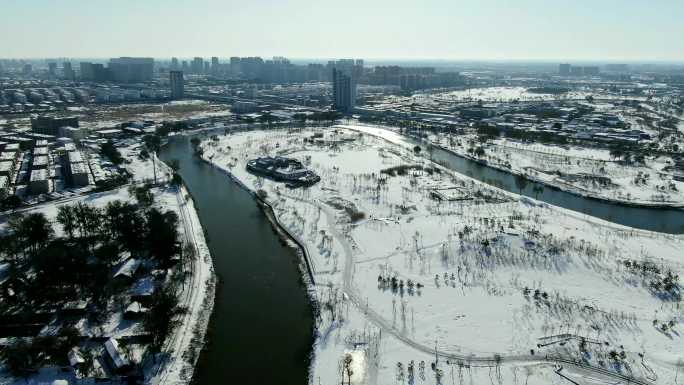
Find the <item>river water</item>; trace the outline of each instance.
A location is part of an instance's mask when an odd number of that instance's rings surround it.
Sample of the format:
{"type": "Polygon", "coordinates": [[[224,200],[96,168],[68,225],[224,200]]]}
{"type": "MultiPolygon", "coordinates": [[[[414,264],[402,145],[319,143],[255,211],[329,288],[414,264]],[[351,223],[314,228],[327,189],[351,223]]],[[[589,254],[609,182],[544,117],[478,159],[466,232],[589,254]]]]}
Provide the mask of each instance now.
{"type": "Polygon", "coordinates": [[[456,155],[440,148],[380,127],[360,125],[347,126],[358,131],[382,137],[391,142],[406,146],[420,145],[424,149],[429,147],[429,157],[434,161],[450,169],[491,185],[514,193],[536,198],[549,204],[561,207],[619,224],[635,228],[673,234],[684,234],[684,209],[653,208],[632,206],[611,203],[607,201],[587,198],[557,189],[532,181],[528,181],[525,187],[520,191],[516,185],[515,177],[511,174],[456,155]],[[541,193],[534,192],[535,187],[543,189],[541,193]]]}
{"type": "Polygon", "coordinates": [[[313,316],[298,266],[299,258],[293,250],[282,243],[268,220],[251,195],[218,170],[194,157],[188,137],[176,135],[160,152],[160,158],[166,162],[176,158],[180,165],[180,173],[195,201],[201,223],[208,236],[208,244],[220,282],[218,286],[207,351],[202,354],[195,376],[196,384],[236,384],[247,385],[284,384],[301,385],[307,382],[309,359],[312,344],[313,316]]]}
{"type": "Polygon", "coordinates": [[[471,160],[457,156],[447,151],[432,146],[431,159],[451,169],[473,178],[517,194],[521,193],[526,196],[533,197],[550,204],[586,214],[612,222],[631,227],[659,232],[680,234],[684,232],[684,209],[650,208],[621,205],[583,197],[546,186],[529,180],[521,191],[516,186],[515,177],[509,173],[495,169],[471,160]],[[537,194],[534,190],[535,186],[543,188],[543,192],[537,194]]]}
{"type": "MultiPolygon", "coordinates": [[[[299,258],[293,250],[283,245],[267,219],[250,194],[220,171],[193,156],[189,136],[174,136],[159,154],[163,161],[177,159],[180,164],[180,173],[194,198],[201,222],[208,235],[209,246],[217,273],[222,283],[218,286],[208,352],[203,353],[195,375],[198,384],[305,384],[307,380],[309,359],[312,343],[312,311],[298,267],[299,258]]],[[[569,193],[545,187],[538,198],[549,203],[617,223],[638,228],[670,233],[684,233],[684,210],[628,207],[580,197],[569,193]]],[[[518,193],[514,177],[509,174],[454,155],[437,147],[431,150],[432,159],[456,171],[500,188],[518,193]]],[[[535,197],[532,181],[522,191],[523,195],[535,197]]]]}

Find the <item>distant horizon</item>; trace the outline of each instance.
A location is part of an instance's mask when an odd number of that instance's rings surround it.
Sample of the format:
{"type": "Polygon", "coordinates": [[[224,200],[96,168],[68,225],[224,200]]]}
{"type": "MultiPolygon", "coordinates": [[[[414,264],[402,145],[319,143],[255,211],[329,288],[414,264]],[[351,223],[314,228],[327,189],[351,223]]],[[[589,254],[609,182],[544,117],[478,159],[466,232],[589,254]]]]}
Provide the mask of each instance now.
{"type": "Polygon", "coordinates": [[[107,61],[113,58],[126,57],[140,57],[151,58],[157,61],[169,61],[173,58],[180,60],[191,60],[197,56],[207,60],[217,56],[220,61],[227,61],[232,57],[259,57],[265,60],[270,60],[276,57],[283,57],[292,62],[307,62],[312,63],[343,59],[360,59],[367,63],[405,62],[424,63],[430,62],[441,63],[476,64],[480,63],[503,64],[546,64],[550,65],[567,64],[586,64],[603,65],[618,64],[641,65],[684,65],[684,59],[680,60],[658,60],[628,59],[623,60],[595,59],[568,59],[564,60],[554,59],[526,59],[522,58],[506,59],[468,58],[456,59],[433,57],[435,58],[383,57],[340,56],[330,57],[303,57],[276,55],[241,55],[219,56],[215,55],[173,56],[131,55],[114,55],[110,56],[57,56],[15,57],[0,57],[0,60],[14,60],[19,61],[24,60],[37,61],[88,60],[107,61]]]}
{"type": "Polygon", "coordinates": [[[399,0],[348,0],[344,2],[328,0],[290,0],[283,2],[272,0],[196,0],[191,3],[180,0],[123,0],[106,4],[84,0],[32,0],[3,3],[3,21],[0,25],[0,55],[12,58],[105,58],[123,56],[169,57],[220,56],[288,56],[292,58],[335,58],[358,57],[373,61],[406,60],[490,61],[684,63],[684,47],[680,40],[684,33],[684,3],[680,0],[653,0],[648,2],[633,0],[581,0],[549,3],[543,0],[425,0],[419,4],[399,0]]]}

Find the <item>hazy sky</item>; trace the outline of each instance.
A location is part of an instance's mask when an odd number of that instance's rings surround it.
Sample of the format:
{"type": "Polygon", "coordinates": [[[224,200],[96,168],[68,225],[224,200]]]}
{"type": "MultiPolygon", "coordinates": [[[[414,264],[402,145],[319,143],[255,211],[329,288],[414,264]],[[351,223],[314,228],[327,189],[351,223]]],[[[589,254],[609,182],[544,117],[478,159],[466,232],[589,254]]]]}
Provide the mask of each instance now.
{"type": "Polygon", "coordinates": [[[190,1],[168,0],[0,0],[0,57],[84,57],[145,56],[162,57],[278,55],[294,58],[326,58],[339,57],[433,59],[589,60],[684,61],[684,0],[392,0],[202,0],[190,1]]]}

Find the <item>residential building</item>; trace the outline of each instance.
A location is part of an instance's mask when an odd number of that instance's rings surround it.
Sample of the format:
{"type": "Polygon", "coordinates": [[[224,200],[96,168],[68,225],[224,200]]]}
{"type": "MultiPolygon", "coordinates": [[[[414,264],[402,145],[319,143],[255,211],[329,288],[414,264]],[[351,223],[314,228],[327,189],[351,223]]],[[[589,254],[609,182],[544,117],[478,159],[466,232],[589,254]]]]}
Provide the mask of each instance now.
{"type": "Polygon", "coordinates": [[[51,78],[56,76],[57,67],[57,63],[55,62],[49,62],[48,65],[48,72],[51,78]]]}
{"type": "Polygon", "coordinates": [[[595,76],[600,74],[600,68],[597,66],[584,66],[583,69],[583,74],[586,76],[595,76]]]}
{"type": "Polygon", "coordinates": [[[200,74],[203,72],[204,66],[204,62],[202,58],[200,57],[196,57],[192,60],[191,65],[191,72],[195,74],[200,74]]]}
{"type": "Polygon", "coordinates": [[[182,99],[184,95],[184,86],[183,71],[170,71],[169,73],[171,93],[171,99],[182,99]]]}
{"type": "Polygon", "coordinates": [[[336,110],[344,112],[350,112],[353,108],[355,104],[355,83],[353,77],[353,71],[349,71],[348,69],[333,67],[332,72],[333,104],[333,106],[336,110]]]}
{"type": "Polygon", "coordinates": [[[32,131],[42,134],[55,136],[59,136],[61,127],[78,127],[79,125],[78,117],[62,117],[60,118],[48,116],[40,116],[31,120],[32,131]]]}
{"type": "Polygon", "coordinates": [[[74,80],[75,78],[75,73],[72,67],[71,62],[64,62],[63,65],[63,76],[65,80],[74,80]]]}
{"type": "Polygon", "coordinates": [[[109,60],[109,67],[110,75],[113,81],[121,83],[129,83],[151,81],[153,77],[154,59],[150,58],[128,57],[121,57],[119,58],[114,58],[109,60]]]}
{"type": "Polygon", "coordinates": [[[571,65],[569,64],[560,64],[559,67],[559,74],[562,76],[569,76],[570,74],[571,69],[571,65]]]}
{"type": "Polygon", "coordinates": [[[29,188],[32,194],[36,195],[40,194],[49,193],[49,186],[48,171],[45,169],[35,169],[31,171],[30,177],[29,188]]]}
{"type": "Polygon", "coordinates": [[[218,57],[212,57],[211,60],[211,72],[213,75],[217,75],[220,71],[220,66],[218,57]]]}

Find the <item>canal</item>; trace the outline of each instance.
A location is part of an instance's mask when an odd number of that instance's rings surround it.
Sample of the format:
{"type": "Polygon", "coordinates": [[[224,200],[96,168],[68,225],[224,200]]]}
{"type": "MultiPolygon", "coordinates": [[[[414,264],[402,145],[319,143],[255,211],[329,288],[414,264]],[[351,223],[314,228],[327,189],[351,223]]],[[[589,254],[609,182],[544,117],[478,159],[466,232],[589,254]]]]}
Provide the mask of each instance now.
{"type": "Polygon", "coordinates": [[[381,137],[391,142],[405,146],[420,145],[423,149],[428,148],[429,155],[432,160],[452,170],[496,187],[515,193],[535,198],[555,206],[561,207],[619,224],[640,229],[673,234],[684,234],[684,209],[668,208],[655,208],[632,206],[584,197],[557,189],[529,180],[521,191],[517,186],[514,175],[459,156],[435,146],[414,139],[380,127],[360,125],[352,125],[346,127],[362,132],[381,137]]]}
{"type": "Polygon", "coordinates": [[[176,158],[180,165],[180,173],[194,199],[202,225],[206,231],[208,243],[220,283],[217,287],[215,306],[209,336],[208,350],[202,354],[195,375],[195,384],[222,384],[229,383],[245,385],[282,384],[307,384],[309,357],[312,348],[313,316],[298,266],[299,258],[293,250],[283,244],[272,228],[270,223],[251,195],[218,170],[194,157],[188,136],[174,136],[160,153],[160,158],[166,162],[176,158]]]}

